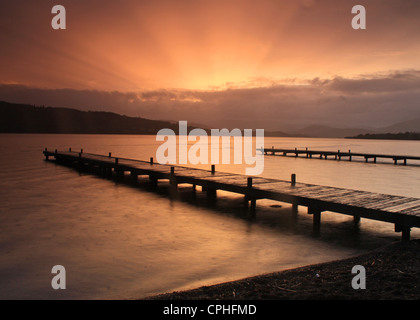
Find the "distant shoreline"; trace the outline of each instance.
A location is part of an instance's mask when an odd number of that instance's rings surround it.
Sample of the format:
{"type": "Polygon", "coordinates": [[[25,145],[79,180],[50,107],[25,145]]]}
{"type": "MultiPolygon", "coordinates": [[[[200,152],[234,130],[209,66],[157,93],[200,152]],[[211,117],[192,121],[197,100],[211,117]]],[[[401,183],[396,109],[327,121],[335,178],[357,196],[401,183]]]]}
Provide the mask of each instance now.
{"type": "MultiPolygon", "coordinates": [[[[0,133],[17,134],[21,133],[34,134],[88,134],[143,135],[156,135],[160,129],[168,128],[178,133],[178,121],[154,120],[117,114],[113,112],[99,111],[82,111],[77,109],[67,108],[38,106],[27,104],[10,103],[0,100],[0,133]]],[[[419,127],[412,124],[408,126],[400,126],[406,133],[369,133],[368,129],[347,128],[337,128],[321,125],[312,125],[296,131],[286,132],[275,129],[265,130],[264,137],[309,138],[325,138],[340,139],[344,138],[355,139],[381,139],[404,140],[420,140],[420,133],[406,131],[419,127]]],[[[199,127],[191,123],[188,127],[188,131],[199,127]]],[[[203,130],[209,134],[211,129],[201,126],[203,130]]],[[[381,128],[386,132],[387,128],[381,128]]],[[[379,129],[373,131],[379,132],[379,129]]]]}
{"type": "Polygon", "coordinates": [[[144,300],[274,300],[315,300],[324,299],[347,300],[420,300],[420,240],[412,240],[407,243],[397,242],[358,256],[340,260],[297,268],[274,273],[266,274],[211,286],[205,286],[191,290],[168,293],[144,298],[144,300]],[[352,278],[356,275],[351,273],[352,267],[356,265],[363,265],[366,270],[366,289],[354,290],[351,285],[352,278]]]}
{"type": "MultiPolygon", "coordinates": [[[[396,137],[394,138],[386,137],[380,138],[382,137],[361,137],[357,136],[353,137],[319,137],[291,135],[284,136],[280,135],[273,135],[268,132],[263,136],[266,138],[292,138],[315,139],[340,139],[345,140],[343,139],[364,140],[386,140],[399,141],[397,140],[404,141],[420,141],[420,132],[418,138],[400,138],[396,137]]],[[[17,134],[21,135],[28,134],[56,135],[119,135],[123,136],[126,135],[151,136],[155,136],[155,133],[91,133],[69,132],[0,132],[0,133],[5,135],[9,134],[17,134]]],[[[178,134],[175,135],[178,136],[178,134]]]]}
{"type": "Polygon", "coordinates": [[[420,140],[420,132],[407,132],[403,133],[387,133],[365,134],[361,134],[356,136],[350,137],[344,137],[347,139],[362,139],[383,140],[420,140]]]}

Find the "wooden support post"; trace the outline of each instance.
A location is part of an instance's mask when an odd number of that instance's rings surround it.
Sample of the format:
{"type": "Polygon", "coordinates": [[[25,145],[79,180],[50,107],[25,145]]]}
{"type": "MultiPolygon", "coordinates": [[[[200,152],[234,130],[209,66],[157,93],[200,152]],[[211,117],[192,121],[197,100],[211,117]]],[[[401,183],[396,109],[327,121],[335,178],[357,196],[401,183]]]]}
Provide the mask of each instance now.
{"type": "Polygon", "coordinates": [[[196,199],[197,195],[196,188],[197,190],[196,185],[197,184],[193,184],[192,187],[192,198],[195,199],[196,199]]]}
{"type": "Polygon", "coordinates": [[[149,175],[149,179],[151,182],[151,187],[154,189],[156,189],[158,185],[158,180],[155,176],[151,175],[149,175]]]}
{"type": "MultiPolygon", "coordinates": [[[[250,198],[248,196],[247,200],[249,199],[250,199],[251,204],[250,207],[250,216],[251,218],[255,218],[256,216],[256,198],[250,198]]],[[[248,189],[252,189],[252,177],[248,177],[247,180],[247,187],[248,189]]],[[[248,201],[247,201],[247,205],[248,205],[248,201]]]]}
{"type": "Polygon", "coordinates": [[[207,199],[212,202],[214,202],[216,200],[217,196],[217,190],[215,188],[207,186],[206,191],[207,189],[207,199]]]}
{"type": "Polygon", "coordinates": [[[295,186],[296,182],[296,174],[292,174],[291,177],[291,185],[294,186],[295,186]]]}
{"type": "MultiPolygon", "coordinates": [[[[249,202],[250,198],[247,193],[245,193],[244,198],[244,205],[245,209],[248,209],[249,205],[249,202]]],[[[252,188],[252,177],[248,177],[247,180],[247,188],[250,189],[252,188]]]]}
{"type": "Polygon", "coordinates": [[[131,171],[130,176],[132,180],[133,183],[137,183],[138,177],[138,175],[133,171],[131,171]]]}
{"type": "Polygon", "coordinates": [[[214,174],[215,172],[215,166],[213,163],[211,166],[211,173],[214,174]]]}
{"type": "Polygon", "coordinates": [[[251,199],[250,214],[251,218],[255,218],[256,216],[256,199],[254,198],[251,199]]]}
{"type": "Polygon", "coordinates": [[[109,158],[111,158],[111,152],[109,152],[109,158]]]}
{"type": "Polygon", "coordinates": [[[292,202],[292,214],[295,216],[299,215],[298,214],[298,205],[295,201],[293,204],[292,202]]]}
{"type": "Polygon", "coordinates": [[[408,242],[410,239],[410,235],[411,227],[403,225],[397,224],[395,224],[395,232],[402,232],[402,236],[401,238],[402,242],[408,242]]]}
{"type": "Polygon", "coordinates": [[[321,220],[321,212],[319,211],[317,211],[313,213],[313,230],[315,233],[319,233],[320,232],[321,220]]]}
{"type": "Polygon", "coordinates": [[[150,160],[150,164],[153,165],[153,157],[151,157],[150,160]]]}
{"type": "Polygon", "coordinates": [[[248,188],[252,188],[252,177],[248,177],[247,180],[247,186],[248,188]]]}
{"type": "Polygon", "coordinates": [[[308,208],[308,214],[312,214],[313,216],[313,230],[314,234],[318,235],[320,233],[321,223],[321,212],[322,212],[319,208],[315,208],[310,206],[308,208]]]}
{"type": "Polygon", "coordinates": [[[409,227],[403,227],[402,232],[402,238],[401,238],[403,242],[406,242],[410,241],[410,234],[411,228],[409,227]]]}
{"type": "Polygon", "coordinates": [[[177,184],[175,174],[175,167],[172,166],[171,169],[170,178],[170,182],[171,190],[172,194],[175,194],[177,190],[177,184]]]}

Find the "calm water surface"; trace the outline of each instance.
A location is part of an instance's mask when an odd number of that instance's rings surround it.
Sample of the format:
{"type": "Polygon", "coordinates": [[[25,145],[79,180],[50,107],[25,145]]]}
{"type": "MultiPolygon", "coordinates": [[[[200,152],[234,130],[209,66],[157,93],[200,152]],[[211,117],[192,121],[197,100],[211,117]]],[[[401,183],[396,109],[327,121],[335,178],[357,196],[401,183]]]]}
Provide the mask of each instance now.
{"type": "MultiPolygon", "coordinates": [[[[121,183],[76,171],[44,160],[42,150],[46,147],[52,149],[83,148],[85,152],[105,154],[111,152],[116,156],[146,160],[153,156],[159,143],[153,136],[99,135],[2,135],[0,141],[0,299],[63,299],[136,298],[169,291],[192,288],[300,266],[349,257],[400,239],[400,234],[393,232],[393,225],[363,219],[358,228],[353,225],[351,217],[330,213],[323,213],[320,237],[312,236],[312,221],[305,208],[300,208],[297,222],[292,218],[290,205],[266,200],[257,201],[257,221],[249,221],[244,215],[242,197],[225,192],[218,192],[218,202],[213,206],[207,205],[204,193],[197,191],[197,199],[193,198],[190,186],[180,186],[179,200],[171,200],[167,192],[167,184],[162,183],[158,192],[151,192],[145,184],[137,188],[121,183]],[[51,267],[59,264],[65,266],[67,273],[67,290],[56,290],[51,289],[51,267]]],[[[266,156],[263,176],[289,180],[291,173],[296,173],[297,181],[420,198],[420,164],[399,167],[389,163],[366,164],[362,162],[313,160],[266,156]]],[[[265,138],[265,147],[303,148],[396,154],[420,155],[420,141],[383,141],[332,139],[265,138]]],[[[242,166],[220,165],[217,170],[244,174],[242,166]]],[[[418,239],[420,232],[414,229],[411,236],[418,239]]]]}

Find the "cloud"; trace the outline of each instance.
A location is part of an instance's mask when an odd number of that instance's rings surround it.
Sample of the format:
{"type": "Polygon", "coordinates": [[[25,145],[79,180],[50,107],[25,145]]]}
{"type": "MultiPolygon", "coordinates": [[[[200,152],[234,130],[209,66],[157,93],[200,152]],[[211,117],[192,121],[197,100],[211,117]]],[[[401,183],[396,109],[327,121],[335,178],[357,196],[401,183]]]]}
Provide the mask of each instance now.
{"type": "Polygon", "coordinates": [[[154,90],[138,92],[131,92],[61,89],[46,89],[32,88],[21,85],[6,84],[0,85],[0,99],[12,102],[75,108],[85,110],[104,110],[132,116],[141,116],[146,118],[178,121],[185,120],[214,128],[233,127],[248,128],[264,128],[268,130],[295,130],[308,125],[319,124],[341,127],[379,127],[414,118],[420,117],[420,71],[408,70],[379,75],[379,74],[360,76],[353,78],[336,77],[331,79],[312,79],[296,81],[287,80],[283,82],[276,80],[271,81],[271,85],[247,88],[239,86],[222,90],[154,90]]]}
{"type": "Polygon", "coordinates": [[[413,70],[414,71],[402,72],[396,72],[388,75],[376,76],[369,78],[363,78],[347,79],[340,77],[335,78],[331,81],[323,82],[332,90],[333,90],[349,94],[374,93],[387,93],[399,91],[420,91],[420,72],[413,70]]]}

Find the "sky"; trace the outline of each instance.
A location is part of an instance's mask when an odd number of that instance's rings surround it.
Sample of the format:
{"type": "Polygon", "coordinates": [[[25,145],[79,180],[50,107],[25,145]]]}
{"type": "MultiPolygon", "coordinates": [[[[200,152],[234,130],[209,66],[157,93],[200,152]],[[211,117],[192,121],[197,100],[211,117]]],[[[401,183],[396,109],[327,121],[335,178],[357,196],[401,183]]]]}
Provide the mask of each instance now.
{"type": "Polygon", "coordinates": [[[420,2],[416,0],[185,0],[122,0],[118,1],[84,0],[31,1],[27,0],[3,0],[0,4],[0,100],[91,110],[104,110],[132,116],[176,121],[184,120],[216,128],[226,127],[261,128],[272,130],[293,130],[314,124],[342,127],[378,127],[420,117],[420,2]],[[51,26],[52,8],[57,3],[66,8],[66,30],[54,30],[51,26]],[[364,5],[366,9],[366,30],[354,30],[351,26],[353,5],[364,5]]]}

